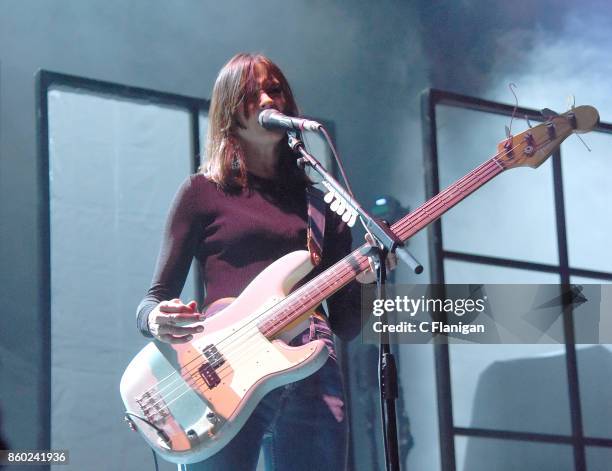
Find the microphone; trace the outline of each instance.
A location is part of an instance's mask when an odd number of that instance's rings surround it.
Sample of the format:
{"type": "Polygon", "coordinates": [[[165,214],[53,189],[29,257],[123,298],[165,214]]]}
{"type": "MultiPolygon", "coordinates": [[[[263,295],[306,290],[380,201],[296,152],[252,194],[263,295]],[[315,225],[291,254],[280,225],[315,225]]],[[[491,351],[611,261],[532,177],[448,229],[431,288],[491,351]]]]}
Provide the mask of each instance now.
{"type": "Polygon", "coordinates": [[[315,121],[301,118],[290,117],[285,115],[274,109],[265,109],[260,112],[258,118],[259,124],[266,129],[279,129],[299,131],[312,131],[316,132],[323,128],[321,124],[315,121]]]}

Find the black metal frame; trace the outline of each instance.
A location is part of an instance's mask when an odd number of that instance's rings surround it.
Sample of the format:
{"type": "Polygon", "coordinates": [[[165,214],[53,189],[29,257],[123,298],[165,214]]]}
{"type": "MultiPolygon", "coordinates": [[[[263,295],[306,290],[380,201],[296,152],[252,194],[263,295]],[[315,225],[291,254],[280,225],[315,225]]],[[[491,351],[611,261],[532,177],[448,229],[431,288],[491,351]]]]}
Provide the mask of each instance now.
{"type": "MultiPolygon", "coordinates": [[[[40,339],[42,353],[41,364],[45,375],[39,396],[39,404],[51,404],[51,328],[49,315],[51,306],[50,279],[51,271],[50,259],[49,174],[48,90],[52,86],[64,86],[112,96],[186,108],[191,114],[191,141],[193,155],[192,170],[195,171],[199,165],[200,138],[199,133],[199,116],[202,111],[207,111],[209,107],[208,100],[108,82],[48,71],[40,70],[36,77],[36,118],[39,162],[38,183],[40,191],[40,198],[38,208],[38,216],[41,223],[41,230],[39,235],[40,285],[39,297],[41,330],[44,336],[40,339]]],[[[51,407],[42,407],[40,422],[41,443],[48,449],[51,445],[51,407]]],[[[202,284],[199,278],[199,273],[197,273],[196,291],[198,298],[202,298],[202,284]]]]}
{"type": "MultiPolygon", "coordinates": [[[[586,471],[585,446],[612,447],[612,439],[605,438],[585,437],[583,428],[572,307],[564,310],[564,324],[567,376],[572,435],[547,434],[464,427],[455,427],[453,419],[449,349],[448,345],[436,344],[434,348],[436,374],[441,465],[443,471],[455,471],[455,436],[462,436],[530,441],[573,445],[575,471],[586,471]]],[[[560,149],[552,155],[554,193],[559,261],[559,265],[552,265],[443,250],[442,225],[438,219],[428,227],[428,245],[432,284],[444,284],[444,259],[455,260],[505,267],[510,267],[559,274],[561,285],[570,285],[570,275],[612,280],[612,273],[569,267],[560,149]]],[[[421,111],[423,130],[423,149],[427,200],[440,192],[437,142],[436,105],[444,105],[505,116],[512,117],[514,106],[436,89],[427,89],[421,95],[421,111]]],[[[518,107],[515,115],[526,116],[533,121],[543,121],[539,110],[518,107]]],[[[600,123],[595,130],[612,135],[612,123],[600,123]]]]}

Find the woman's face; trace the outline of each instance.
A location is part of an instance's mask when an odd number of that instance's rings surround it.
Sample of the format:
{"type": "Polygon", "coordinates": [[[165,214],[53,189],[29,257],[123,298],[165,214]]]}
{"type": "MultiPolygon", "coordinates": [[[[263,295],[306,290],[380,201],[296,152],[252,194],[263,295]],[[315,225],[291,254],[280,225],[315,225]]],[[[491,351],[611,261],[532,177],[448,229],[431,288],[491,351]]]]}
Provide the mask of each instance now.
{"type": "Polygon", "coordinates": [[[280,141],[284,136],[284,130],[267,130],[258,124],[258,116],[261,110],[271,108],[276,109],[282,112],[285,110],[286,102],[280,81],[275,76],[268,72],[267,68],[260,63],[255,66],[256,77],[258,89],[254,96],[247,105],[246,114],[242,106],[238,113],[238,121],[244,128],[237,127],[236,132],[238,137],[248,142],[256,144],[274,143],[280,141]]]}

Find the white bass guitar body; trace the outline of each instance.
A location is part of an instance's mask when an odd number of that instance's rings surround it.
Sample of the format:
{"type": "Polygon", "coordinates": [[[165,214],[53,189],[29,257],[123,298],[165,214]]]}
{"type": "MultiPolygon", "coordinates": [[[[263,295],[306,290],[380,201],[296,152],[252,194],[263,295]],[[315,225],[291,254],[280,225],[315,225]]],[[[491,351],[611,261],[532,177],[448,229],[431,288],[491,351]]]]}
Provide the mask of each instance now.
{"type": "Polygon", "coordinates": [[[284,298],[297,282],[313,269],[308,251],[299,251],[288,254],[272,264],[253,280],[237,299],[214,302],[205,313],[213,315],[201,323],[205,329],[188,343],[171,345],[156,341],[149,343],[131,362],[123,375],[120,386],[121,396],[135,426],[157,453],[169,461],[177,463],[191,463],[203,460],[213,455],[232,439],[244,424],[257,404],[267,392],[282,385],[300,380],[312,374],[324,364],[328,355],[325,345],[320,339],[298,347],[290,347],[281,339],[300,329],[301,320],[308,317],[308,312],[284,329],[282,333],[270,339],[264,335],[266,312],[284,298]]]}

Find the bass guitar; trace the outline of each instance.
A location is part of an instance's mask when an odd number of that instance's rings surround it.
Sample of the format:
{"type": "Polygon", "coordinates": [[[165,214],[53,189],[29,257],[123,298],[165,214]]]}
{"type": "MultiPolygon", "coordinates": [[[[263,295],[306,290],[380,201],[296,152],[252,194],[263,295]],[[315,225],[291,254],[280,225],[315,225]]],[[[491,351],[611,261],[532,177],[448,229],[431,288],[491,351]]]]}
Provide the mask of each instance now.
{"type": "MultiPolygon", "coordinates": [[[[141,350],[128,366],[121,380],[120,392],[127,411],[126,419],[159,455],[173,463],[192,463],[206,459],[220,450],[236,435],[263,396],[276,387],[305,378],[321,367],[327,359],[327,349],[320,339],[301,346],[288,346],[285,341],[301,322],[325,299],[350,282],[369,266],[365,244],[293,292],[293,287],[313,269],[308,251],[292,252],[277,260],[259,274],[237,298],[219,300],[208,307],[206,313],[209,317],[203,321],[204,331],[185,344],[169,344],[153,341],[141,350]]],[[[394,224],[390,229],[404,242],[503,171],[520,166],[539,167],[570,134],[589,132],[597,125],[599,118],[597,110],[590,106],[579,106],[501,142],[495,155],[461,179],[394,224]]]]}

